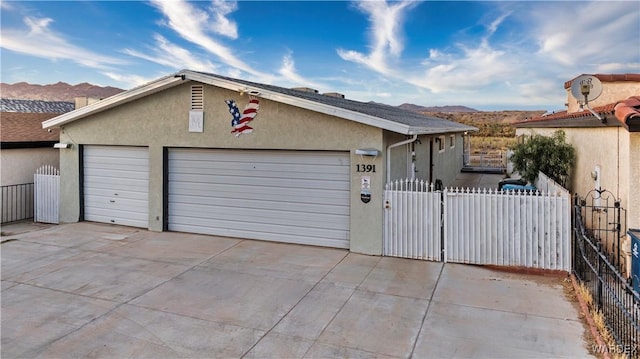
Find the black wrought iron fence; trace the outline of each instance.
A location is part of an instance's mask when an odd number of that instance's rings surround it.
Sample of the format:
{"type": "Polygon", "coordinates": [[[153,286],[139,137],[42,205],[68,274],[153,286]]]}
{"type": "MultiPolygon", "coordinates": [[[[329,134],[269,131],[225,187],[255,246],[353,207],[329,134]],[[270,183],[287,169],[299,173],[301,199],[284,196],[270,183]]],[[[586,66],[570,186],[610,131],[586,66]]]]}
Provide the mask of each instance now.
{"type": "Polygon", "coordinates": [[[1,214],[0,215],[1,223],[11,222],[26,219],[33,218],[34,214],[34,183],[27,183],[25,184],[20,184],[4,186],[0,187],[1,214]]]}
{"type": "Polygon", "coordinates": [[[604,243],[602,237],[598,237],[593,230],[589,230],[585,224],[587,219],[583,214],[585,202],[576,197],[574,209],[574,223],[573,272],[579,281],[584,284],[592,296],[594,305],[603,315],[605,324],[616,342],[616,347],[598,348],[599,351],[605,350],[630,357],[638,357],[640,349],[640,326],[638,321],[640,312],[640,295],[634,291],[630,283],[619,270],[619,266],[611,260],[611,255],[605,248],[608,243],[604,243]]]}

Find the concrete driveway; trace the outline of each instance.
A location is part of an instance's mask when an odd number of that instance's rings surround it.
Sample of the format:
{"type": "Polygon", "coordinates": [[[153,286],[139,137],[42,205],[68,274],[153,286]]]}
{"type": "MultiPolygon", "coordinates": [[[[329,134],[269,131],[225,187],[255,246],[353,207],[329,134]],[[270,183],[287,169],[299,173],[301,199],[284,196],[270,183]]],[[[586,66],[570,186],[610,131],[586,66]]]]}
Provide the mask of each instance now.
{"type": "Polygon", "coordinates": [[[19,227],[2,226],[1,351],[2,358],[57,358],[80,357],[111,358],[373,358],[582,358],[590,356],[583,336],[585,331],[576,306],[565,298],[561,278],[518,275],[473,266],[351,254],[344,250],[177,233],[156,233],[134,228],[88,223],[42,226],[20,233],[19,227]]]}

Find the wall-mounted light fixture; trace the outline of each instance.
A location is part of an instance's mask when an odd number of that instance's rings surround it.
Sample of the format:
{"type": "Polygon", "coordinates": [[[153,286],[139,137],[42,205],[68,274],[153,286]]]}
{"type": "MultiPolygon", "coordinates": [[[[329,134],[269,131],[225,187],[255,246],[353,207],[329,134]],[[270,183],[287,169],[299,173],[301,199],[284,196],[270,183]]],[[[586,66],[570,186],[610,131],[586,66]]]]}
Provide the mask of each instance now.
{"type": "Polygon", "coordinates": [[[380,153],[380,151],[376,149],[373,149],[370,148],[366,149],[356,149],[355,152],[356,155],[367,156],[378,156],[380,153]]]}
{"type": "Polygon", "coordinates": [[[71,143],[55,143],[53,147],[59,149],[65,149],[73,147],[71,143]]]}
{"type": "Polygon", "coordinates": [[[598,173],[595,169],[594,171],[591,171],[591,177],[593,180],[597,180],[598,178],[598,173]]]}

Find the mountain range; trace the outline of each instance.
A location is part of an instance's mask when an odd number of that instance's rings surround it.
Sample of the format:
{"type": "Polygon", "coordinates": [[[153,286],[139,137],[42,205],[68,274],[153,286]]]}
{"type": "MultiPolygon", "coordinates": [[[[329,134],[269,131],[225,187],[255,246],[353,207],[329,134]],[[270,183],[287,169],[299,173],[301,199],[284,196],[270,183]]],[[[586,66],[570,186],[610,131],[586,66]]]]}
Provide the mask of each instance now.
{"type": "Polygon", "coordinates": [[[87,83],[81,83],[74,86],[64,82],[59,82],[54,84],[44,85],[30,84],[25,82],[13,83],[15,84],[0,83],[0,94],[2,98],[12,99],[35,100],[74,102],[75,97],[85,97],[102,99],[123,92],[123,89],[108,86],[103,87],[87,83]]]}
{"type": "MultiPolygon", "coordinates": [[[[109,97],[124,91],[123,89],[112,87],[103,87],[87,83],[81,83],[74,86],[64,82],[60,82],[46,85],[30,84],[26,82],[19,82],[14,84],[0,83],[0,94],[2,98],[17,99],[43,100],[48,101],[60,101],[73,102],[76,97],[103,98],[109,97]]],[[[440,106],[428,107],[406,103],[397,107],[407,110],[422,113],[428,112],[435,113],[458,113],[479,112],[478,110],[464,106],[440,106]]]]}

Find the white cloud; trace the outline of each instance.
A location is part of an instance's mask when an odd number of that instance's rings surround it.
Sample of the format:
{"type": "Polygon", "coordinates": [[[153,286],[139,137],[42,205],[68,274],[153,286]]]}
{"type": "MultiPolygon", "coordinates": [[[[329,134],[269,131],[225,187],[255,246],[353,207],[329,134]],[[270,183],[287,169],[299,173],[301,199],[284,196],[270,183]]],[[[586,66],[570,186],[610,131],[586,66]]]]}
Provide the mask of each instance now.
{"type": "Polygon", "coordinates": [[[394,2],[389,4],[385,1],[371,1],[366,0],[357,2],[357,8],[368,15],[371,25],[371,29],[369,34],[371,50],[369,54],[365,54],[352,50],[337,49],[338,55],[344,60],[358,63],[366,66],[377,72],[385,74],[390,74],[393,72],[388,63],[389,57],[398,58],[401,54],[404,48],[404,43],[401,30],[406,11],[417,5],[417,2],[409,1],[394,2]]]}
{"type": "Polygon", "coordinates": [[[207,60],[200,60],[189,51],[172,43],[162,36],[157,33],[154,37],[156,43],[156,47],[151,49],[151,54],[143,53],[133,49],[124,49],[123,52],[129,55],[162,65],[172,68],[177,69],[187,68],[193,70],[208,72],[214,72],[216,67],[213,63],[207,60]]]}
{"type": "Polygon", "coordinates": [[[5,49],[32,56],[55,60],[69,60],[86,67],[105,70],[110,68],[114,65],[122,65],[128,62],[117,58],[106,56],[90,51],[69,43],[67,39],[61,35],[50,29],[50,25],[55,21],[50,18],[25,17],[23,20],[29,30],[7,29],[2,29],[2,39],[0,46],[5,49]]]}
{"type": "Polygon", "coordinates": [[[102,72],[102,74],[113,80],[126,85],[125,87],[129,89],[141,86],[146,84],[163,76],[166,76],[166,74],[153,77],[145,77],[133,74],[123,74],[114,72],[110,72],[106,71],[107,72],[102,72]]]}
{"type": "MultiPolygon", "coordinates": [[[[220,29],[217,24],[212,25],[208,23],[212,21],[209,14],[201,10],[182,0],[163,1],[159,0],[152,0],[151,2],[155,7],[161,11],[168,21],[167,26],[176,32],[184,39],[198,46],[215,55],[225,64],[234,68],[255,76],[264,81],[272,77],[269,75],[259,72],[235,56],[233,50],[223,45],[208,34],[207,29],[220,29]]],[[[230,11],[231,7],[222,9],[218,8],[213,14],[218,21],[221,18],[227,21],[224,16],[230,11]]]]}
{"type": "Polygon", "coordinates": [[[316,88],[316,89],[324,87],[323,85],[307,79],[298,74],[295,67],[295,63],[292,56],[292,52],[283,57],[282,65],[278,72],[284,79],[287,82],[296,86],[300,86],[316,88]]]}
{"type": "Polygon", "coordinates": [[[217,0],[213,0],[210,8],[212,13],[215,18],[211,25],[211,29],[216,33],[236,40],[238,37],[237,24],[225,16],[237,10],[237,4],[235,1],[217,0]]]}
{"type": "Polygon", "coordinates": [[[539,45],[539,54],[554,60],[560,65],[571,67],[615,67],[608,64],[637,62],[640,45],[640,39],[638,35],[638,23],[640,23],[640,13],[637,2],[616,1],[604,2],[594,2],[563,4],[567,6],[554,6],[553,2],[546,5],[532,6],[529,14],[534,23],[534,28],[530,30],[539,45]]]}

